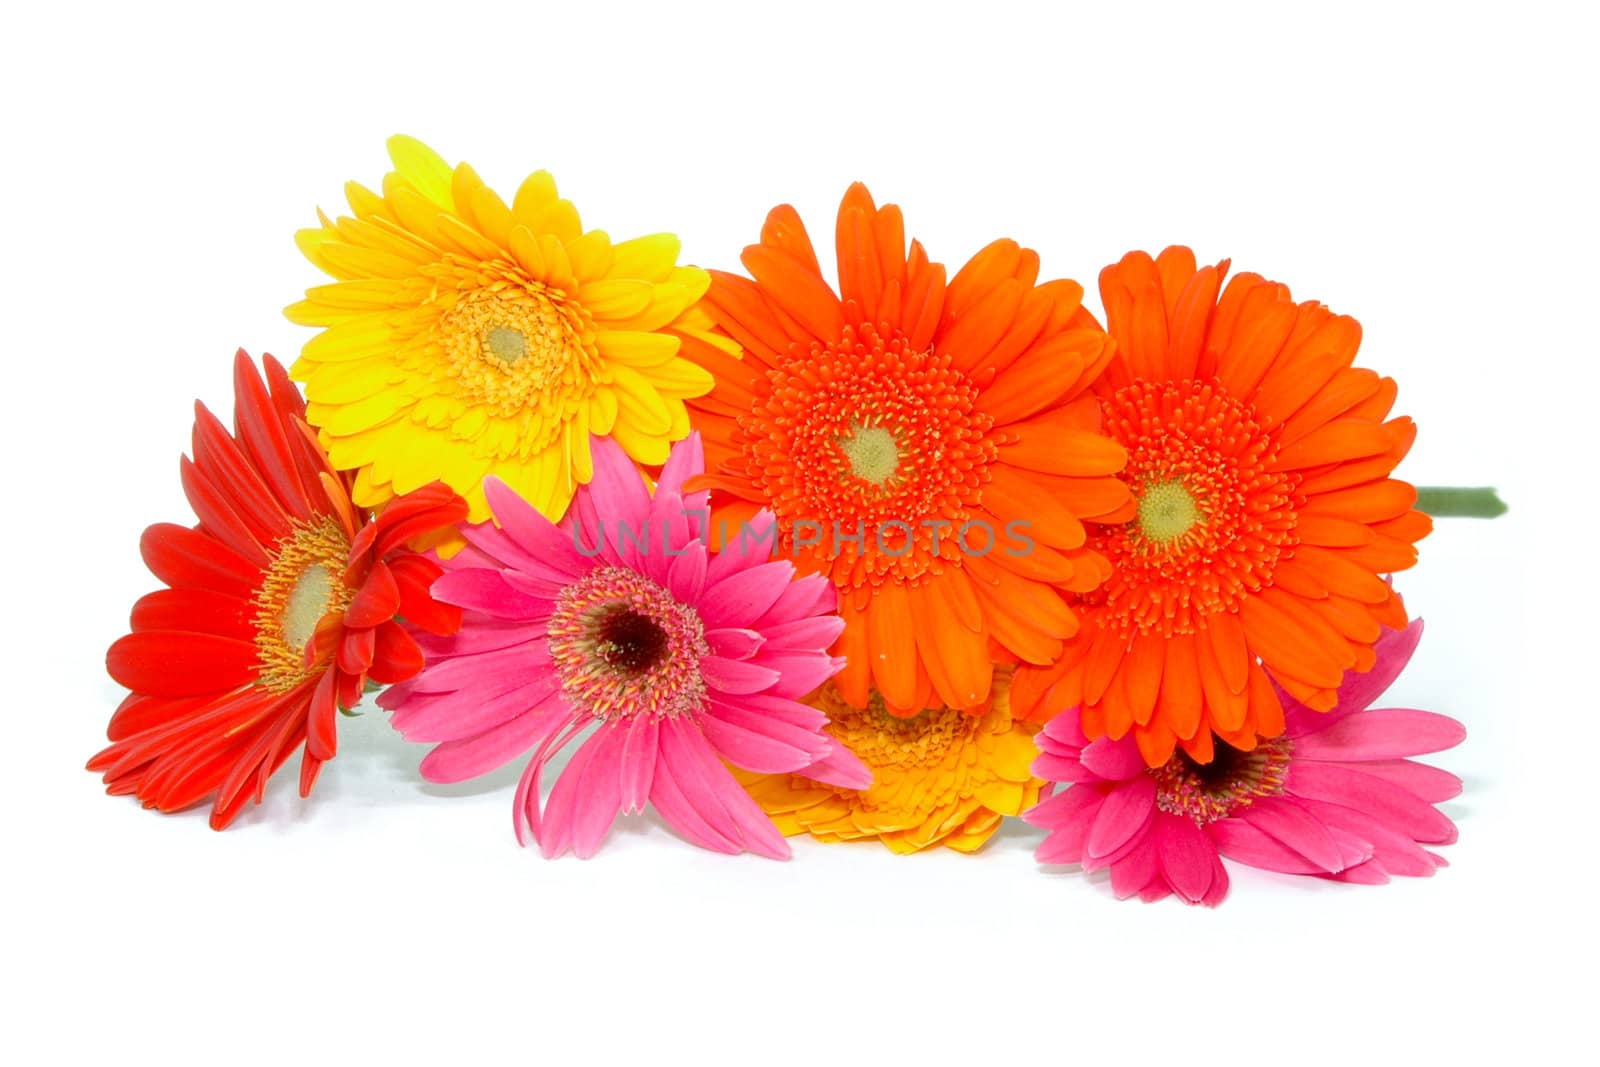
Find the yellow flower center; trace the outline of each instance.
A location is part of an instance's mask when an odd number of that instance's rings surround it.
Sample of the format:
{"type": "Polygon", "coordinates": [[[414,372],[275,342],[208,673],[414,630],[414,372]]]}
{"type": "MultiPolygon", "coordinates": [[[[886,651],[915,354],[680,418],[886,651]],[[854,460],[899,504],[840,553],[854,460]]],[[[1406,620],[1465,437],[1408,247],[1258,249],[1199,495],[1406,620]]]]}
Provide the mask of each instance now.
{"type": "Polygon", "coordinates": [[[1201,521],[1201,512],[1194,497],[1181,480],[1175,480],[1149,482],[1139,498],[1138,523],[1144,538],[1159,545],[1165,546],[1181,539],[1201,521]]]}
{"type": "Polygon", "coordinates": [[[941,765],[953,747],[965,747],[983,724],[983,718],[947,707],[927,709],[912,717],[898,717],[888,712],[880,695],[874,690],[866,709],[855,709],[840,699],[826,700],[825,709],[830,716],[829,732],[871,768],[915,768],[941,765]]]}
{"type": "Polygon", "coordinates": [[[838,438],[838,444],[849,463],[851,474],[879,487],[884,487],[897,471],[900,463],[899,445],[893,434],[883,426],[864,426],[852,421],[849,433],[838,438]]]}
{"type": "Polygon", "coordinates": [[[356,592],[342,582],[351,546],[340,523],[330,516],[313,523],[296,523],[294,530],[277,545],[263,583],[256,593],[254,619],[260,684],[272,692],[286,692],[307,679],[313,672],[306,667],[305,656],[320,621],[327,616],[344,612],[356,592]]]}
{"type": "MultiPolygon", "coordinates": [[[[546,416],[542,429],[557,431],[570,403],[586,399],[593,390],[598,363],[592,324],[583,309],[559,291],[525,279],[481,274],[455,280],[460,287],[454,301],[438,315],[434,336],[445,356],[445,370],[458,397],[504,418],[546,416]]],[[[536,432],[540,427],[537,418],[525,428],[536,432]]]]}

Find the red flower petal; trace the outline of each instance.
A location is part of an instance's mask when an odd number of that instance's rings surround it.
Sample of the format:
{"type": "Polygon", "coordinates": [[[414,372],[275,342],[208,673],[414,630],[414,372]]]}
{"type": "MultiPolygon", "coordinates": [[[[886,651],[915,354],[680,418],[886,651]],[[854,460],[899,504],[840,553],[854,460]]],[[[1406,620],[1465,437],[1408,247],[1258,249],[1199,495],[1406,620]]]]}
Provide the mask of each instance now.
{"type": "Polygon", "coordinates": [[[143,597],[134,604],[130,622],[133,631],[164,630],[209,633],[253,643],[256,634],[252,605],[241,599],[205,589],[160,589],[143,597]]]}
{"type": "Polygon", "coordinates": [[[152,630],[127,635],[113,644],[107,655],[107,669],[113,678],[129,689],[155,696],[182,697],[226,690],[247,683],[253,678],[257,665],[257,650],[254,644],[210,634],[152,630]]]}
{"type": "Polygon", "coordinates": [[[374,563],[368,577],[347,608],[345,614],[345,623],[348,627],[363,629],[374,627],[392,618],[399,609],[401,601],[400,592],[395,578],[386,564],[380,560],[374,563]]]}
{"type": "Polygon", "coordinates": [[[260,578],[260,570],[219,542],[201,532],[174,524],[163,523],[149,526],[141,537],[141,555],[151,572],[171,587],[209,589],[247,600],[253,598],[260,578]]]}
{"type": "Polygon", "coordinates": [[[460,629],[462,613],[460,608],[437,601],[431,594],[431,585],[444,573],[439,566],[423,556],[408,553],[395,556],[389,562],[389,568],[398,585],[401,601],[398,614],[411,624],[438,635],[450,635],[460,629]]]}
{"type": "Polygon", "coordinates": [[[423,666],[423,656],[420,648],[401,626],[391,620],[380,625],[374,632],[376,640],[373,661],[368,674],[373,680],[381,684],[393,684],[414,676],[423,666]]]}
{"type": "Polygon", "coordinates": [[[234,372],[235,404],[235,434],[242,448],[261,474],[285,512],[302,521],[310,519],[305,489],[300,482],[282,416],[273,406],[272,400],[254,363],[241,348],[236,354],[234,372]]]}

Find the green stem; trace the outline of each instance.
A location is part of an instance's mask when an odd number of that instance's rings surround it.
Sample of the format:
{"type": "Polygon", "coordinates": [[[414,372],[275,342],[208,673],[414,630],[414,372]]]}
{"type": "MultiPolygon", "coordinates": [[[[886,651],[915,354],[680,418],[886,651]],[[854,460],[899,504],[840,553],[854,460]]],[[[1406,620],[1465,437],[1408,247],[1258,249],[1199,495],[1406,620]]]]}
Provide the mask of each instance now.
{"type": "Polygon", "coordinates": [[[1425,486],[1417,488],[1418,498],[1416,508],[1434,517],[1494,518],[1505,513],[1508,509],[1493,487],[1479,487],[1475,488],[1425,486]]]}

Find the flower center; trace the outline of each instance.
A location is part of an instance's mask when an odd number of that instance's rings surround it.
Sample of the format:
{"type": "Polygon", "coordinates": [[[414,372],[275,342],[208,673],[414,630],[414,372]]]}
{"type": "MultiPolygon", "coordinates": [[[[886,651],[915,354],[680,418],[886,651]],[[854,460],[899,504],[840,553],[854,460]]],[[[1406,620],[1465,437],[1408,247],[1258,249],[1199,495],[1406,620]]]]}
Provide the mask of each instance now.
{"type": "Polygon", "coordinates": [[[881,488],[885,486],[898,469],[900,460],[898,443],[891,432],[880,426],[863,426],[853,423],[848,434],[838,439],[837,443],[849,462],[851,474],[881,488]]]}
{"type": "Polygon", "coordinates": [[[1271,469],[1277,454],[1276,436],[1257,422],[1252,408],[1229,395],[1217,381],[1134,382],[1104,400],[1105,431],[1128,449],[1129,459],[1122,477],[1139,499],[1137,518],[1121,526],[1100,528],[1090,543],[1112,562],[1112,577],[1086,600],[1106,606],[1109,624],[1122,635],[1154,633],[1164,637],[1201,630],[1208,615],[1236,610],[1242,598],[1270,584],[1277,561],[1295,548],[1299,475],[1271,469]]]}
{"type": "Polygon", "coordinates": [[[984,717],[945,707],[926,709],[911,717],[897,717],[888,711],[881,696],[873,690],[867,709],[854,708],[841,698],[831,685],[820,693],[822,707],[830,717],[827,731],[870,767],[899,769],[934,766],[943,763],[952,749],[962,746],[983,727],[984,717]]]}
{"type": "Polygon", "coordinates": [[[603,661],[619,672],[638,673],[649,669],[657,664],[666,650],[669,638],[665,630],[651,619],[627,608],[618,607],[599,624],[595,652],[603,661]]]}
{"type": "Polygon", "coordinates": [[[915,582],[939,559],[959,560],[954,530],[962,527],[979,503],[997,447],[989,437],[993,419],[976,409],[978,389],[941,354],[910,350],[900,332],[863,325],[845,327],[839,342],[792,346],[785,362],[757,384],[755,404],[739,421],[741,454],[729,466],[749,479],[779,518],[780,550],[810,556],[843,588],[892,580],[915,582]],[[796,547],[797,530],[811,542],[796,547]]]}
{"type": "Polygon", "coordinates": [[[1199,764],[1181,750],[1163,766],[1148,771],[1157,781],[1157,806],[1163,812],[1190,817],[1200,826],[1228,816],[1254,802],[1257,797],[1281,794],[1293,744],[1286,738],[1282,737],[1260,743],[1248,753],[1215,739],[1215,755],[1211,763],[1199,764]]]}
{"type": "Polygon", "coordinates": [[[707,689],[700,671],[700,658],[710,654],[702,622],[693,608],[675,600],[667,590],[638,572],[619,567],[601,567],[559,592],[549,628],[549,645],[565,697],[574,709],[601,719],[624,718],[639,715],[675,716],[696,713],[704,704],[707,689]]]}
{"type": "Polygon", "coordinates": [[[528,343],[526,335],[516,328],[505,326],[494,326],[488,330],[485,336],[485,345],[490,355],[509,365],[514,364],[528,353],[528,343]]]}
{"type": "Polygon", "coordinates": [[[1202,518],[1194,498],[1181,480],[1149,482],[1139,496],[1138,521],[1141,532],[1146,539],[1164,545],[1184,537],[1202,518]]]}
{"type": "MultiPolygon", "coordinates": [[[[500,457],[534,455],[559,437],[563,424],[590,401],[600,367],[592,320],[584,309],[565,294],[526,277],[517,267],[493,262],[465,265],[447,256],[444,263],[427,268],[441,308],[427,338],[443,353],[442,365],[432,366],[423,361],[409,367],[423,381],[431,376],[434,390],[454,396],[492,417],[512,421],[516,432],[493,437],[500,457]]],[[[487,443],[480,422],[460,429],[487,443]]],[[[438,408],[418,405],[418,418],[437,417],[438,408]]]]}
{"type": "Polygon", "coordinates": [[[272,692],[285,692],[315,674],[316,665],[308,665],[305,658],[319,623],[329,615],[342,614],[356,592],[342,581],[351,548],[342,526],[330,516],[313,523],[299,523],[276,547],[264,579],[255,596],[254,626],[260,684],[272,692]]]}

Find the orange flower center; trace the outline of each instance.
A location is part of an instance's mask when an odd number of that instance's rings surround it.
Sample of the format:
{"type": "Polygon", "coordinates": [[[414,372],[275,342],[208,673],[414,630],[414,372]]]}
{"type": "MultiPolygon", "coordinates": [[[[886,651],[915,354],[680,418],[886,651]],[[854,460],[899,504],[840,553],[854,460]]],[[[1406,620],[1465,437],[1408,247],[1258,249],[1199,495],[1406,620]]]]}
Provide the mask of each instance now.
{"type": "MultiPolygon", "coordinates": [[[[497,263],[454,263],[448,256],[445,264],[430,268],[443,305],[430,335],[445,357],[434,378],[456,397],[491,414],[518,423],[517,443],[530,454],[554,441],[565,419],[594,393],[599,366],[592,322],[584,309],[561,292],[525,277],[517,267],[497,263]]],[[[427,418],[426,405],[420,405],[419,415],[427,418]]]]}
{"type": "Polygon", "coordinates": [[[967,714],[957,709],[942,707],[925,709],[912,717],[897,717],[889,712],[881,696],[873,690],[867,708],[858,709],[851,706],[829,686],[822,695],[822,708],[831,718],[826,730],[871,768],[902,769],[938,766],[945,762],[951,750],[966,747],[984,724],[984,716],[967,714]]]}
{"type": "Polygon", "coordinates": [[[710,652],[697,611],[675,600],[667,590],[636,571],[614,566],[600,568],[560,591],[549,628],[549,646],[566,700],[577,710],[604,719],[649,715],[675,716],[693,713],[703,706],[707,691],[698,663],[710,652]]]}
{"type": "Polygon", "coordinates": [[[1164,637],[1197,631],[1210,614],[1236,610],[1242,598],[1270,583],[1276,562],[1298,543],[1295,535],[1298,475],[1270,470],[1278,449],[1274,435],[1256,421],[1253,411],[1214,382],[1137,382],[1120,389],[1103,403],[1107,432],[1126,447],[1130,458],[1122,476],[1139,502],[1137,518],[1121,526],[1104,528],[1094,543],[1113,563],[1113,577],[1091,598],[1105,605],[1110,621],[1124,634],[1155,633],[1164,637]]]}
{"type": "Polygon", "coordinates": [[[786,364],[769,372],[752,407],[739,421],[747,475],[778,516],[780,550],[810,556],[843,588],[894,580],[914,583],[932,566],[936,536],[940,558],[958,560],[955,534],[978,504],[997,448],[988,436],[993,419],[975,409],[978,391],[942,354],[909,350],[904,335],[866,326],[846,326],[838,343],[793,346],[786,364]]]}
{"type": "Polygon", "coordinates": [[[1262,742],[1247,753],[1216,739],[1214,759],[1208,764],[1199,764],[1181,750],[1161,767],[1148,770],[1157,782],[1157,806],[1161,811],[1191,818],[1200,826],[1228,816],[1253,803],[1257,797],[1280,794],[1289,764],[1292,744],[1286,737],[1262,742]]]}
{"type": "Polygon", "coordinates": [[[313,676],[317,667],[307,664],[306,655],[319,623],[330,615],[341,615],[357,591],[343,582],[351,546],[342,526],[331,516],[316,522],[297,522],[292,532],[276,546],[267,573],[255,596],[254,624],[260,685],[274,692],[285,692],[313,676]]]}

